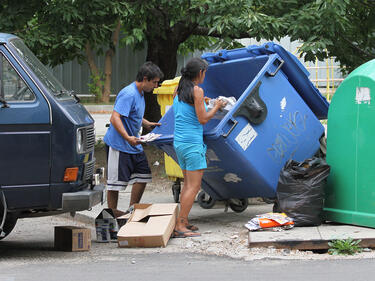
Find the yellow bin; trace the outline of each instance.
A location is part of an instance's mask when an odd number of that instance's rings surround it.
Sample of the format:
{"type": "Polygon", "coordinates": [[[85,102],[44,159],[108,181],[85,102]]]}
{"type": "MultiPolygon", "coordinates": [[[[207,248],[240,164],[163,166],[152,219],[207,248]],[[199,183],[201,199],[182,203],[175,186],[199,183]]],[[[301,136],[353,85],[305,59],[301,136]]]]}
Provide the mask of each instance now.
{"type": "MultiPolygon", "coordinates": [[[[157,95],[157,101],[161,108],[161,112],[162,116],[166,113],[168,109],[172,106],[173,102],[173,95],[174,91],[178,84],[181,77],[176,77],[170,80],[165,80],[160,87],[154,89],[153,93],[157,95]]],[[[176,181],[180,178],[184,178],[182,172],[178,164],[170,157],[166,154],[164,154],[165,160],[165,167],[166,173],[169,179],[176,181]]]]}

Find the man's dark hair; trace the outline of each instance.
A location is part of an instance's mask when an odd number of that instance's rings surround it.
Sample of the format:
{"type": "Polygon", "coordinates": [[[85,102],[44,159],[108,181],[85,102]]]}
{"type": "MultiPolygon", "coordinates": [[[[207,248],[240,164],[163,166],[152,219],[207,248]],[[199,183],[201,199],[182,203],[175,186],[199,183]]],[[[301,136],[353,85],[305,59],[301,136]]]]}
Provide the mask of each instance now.
{"type": "Polygon", "coordinates": [[[150,61],[146,62],[139,68],[136,78],[137,83],[138,82],[142,82],[145,76],[149,81],[156,77],[162,79],[164,75],[163,73],[157,65],[150,61]]]}

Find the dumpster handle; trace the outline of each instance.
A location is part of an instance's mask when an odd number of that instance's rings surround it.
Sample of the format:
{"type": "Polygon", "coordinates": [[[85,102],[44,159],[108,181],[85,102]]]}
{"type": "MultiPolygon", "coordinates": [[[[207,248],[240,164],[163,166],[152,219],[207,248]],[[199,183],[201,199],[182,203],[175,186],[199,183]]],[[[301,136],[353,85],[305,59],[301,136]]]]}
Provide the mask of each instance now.
{"type": "Polygon", "coordinates": [[[238,121],[234,119],[235,120],[231,119],[228,119],[230,120],[234,123],[233,124],[232,126],[227,133],[222,135],[224,138],[228,137],[229,135],[237,125],[238,123],[238,121]]]}
{"type": "Polygon", "coordinates": [[[274,72],[267,72],[267,73],[270,77],[274,77],[281,68],[283,66],[284,62],[284,60],[278,58],[278,59],[280,62],[279,66],[277,68],[274,72]]]}

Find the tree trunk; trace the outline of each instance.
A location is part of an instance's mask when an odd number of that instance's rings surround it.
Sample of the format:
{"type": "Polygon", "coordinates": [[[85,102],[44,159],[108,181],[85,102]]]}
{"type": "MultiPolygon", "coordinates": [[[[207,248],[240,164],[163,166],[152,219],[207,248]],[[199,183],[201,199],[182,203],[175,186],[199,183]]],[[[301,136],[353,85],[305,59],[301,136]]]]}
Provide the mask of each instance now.
{"type": "MultiPolygon", "coordinates": [[[[146,60],[151,61],[160,67],[164,74],[164,79],[170,79],[174,78],[176,73],[177,67],[177,54],[178,44],[173,42],[172,40],[166,40],[161,38],[157,38],[148,38],[148,45],[147,56],[146,60]]],[[[146,104],[145,113],[145,118],[150,121],[155,122],[161,119],[160,107],[157,101],[157,95],[150,93],[145,93],[145,100],[146,104]]]]}
{"type": "Polygon", "coordinates": [[[104,81],[104,85],[102,97],[102,101],[105,102],[109,102],[110,98],[111,91],[112,73],[112,59],[115,53],[116,48],[118,44],[120,31],[121,27],[121,22],[122,21],[118,20],[115,28],[112,34],[112,39],[109,45],[109,49],[106,52],[105,56],[104,75],[105,73],[104,81]]]}
{"type": "Polygon", "coordinates": [[[94,55],[89,42],[86,45],[85,51],[86,55],[87,62],[89,66],[91,75],[96,77],[96,86],[99,92],[97,95],[96,100],[102,102],[109,102],[111,91],[112,67],[112,59],[115,53],[116,48],[118,44],[120,31],[121,27],[121,22],[122,21],[118,20],[115,28],[112,33],[112,36],[108,49],[105,54],[104,75],[104,81],[100,74],[100,72],[94,60],[94,55]],[[102,86],[104,83],[104,87],[102,86]]]}
{"type": "MultiPolygon", "coordinates": [[[[98,77],[99,78],[95,80],[96,82],[96,86],[99,90],[99,92],[103,92],[101,81],[100,73],[98,68],[96,64],[95,65],[94,56],[91,47],[89,43],[86,43],[86,47],[85,50],[87,62],[89,66],[91,75],[94,76],[98,77]]],[[[102,96],[98,97],[96,95],[95,99],[97,100],[101,100],[102,96]]]]}
{"type": "Polygon", "coordinates": [[[106,53],[105,58],[105,63],[104,68],[105,68],[104,87],[102,97],[102,102],[108,103],[110,99],[111,89],[112,68],[112,62],[113,52],[112,50],[108,50],[106,53]]]}

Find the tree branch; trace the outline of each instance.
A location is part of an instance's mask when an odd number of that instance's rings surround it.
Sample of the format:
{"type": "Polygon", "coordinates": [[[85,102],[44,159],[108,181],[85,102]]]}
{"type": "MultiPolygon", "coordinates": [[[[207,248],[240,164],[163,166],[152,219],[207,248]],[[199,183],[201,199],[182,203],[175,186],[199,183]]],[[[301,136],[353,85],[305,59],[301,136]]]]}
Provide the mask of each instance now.
{"type": "Polygon", "coordinates": [[[342,34],[338,35],[352,47],[352,48],[361,53],[367,57],[370,58],[374,58],[375,56],[375,55],[368,52],[354,44],[353,43],[352,41],[348,39],[344,36],[342,34]]]}
{"type": "Polygon", "coordinates": [[[168,15],[170,14],[166,13],[165,12],[165,11],[159,7],[156,7],[155,9],[157,12],[158,10],[161,15],[162,15],[161,18],[164,19],[164,27],[166,31],[169,31],[170,29],[169,21],[168,20],[168,15]]]}
{"type": "Polygon", "coordinates": [[[87,42],[85,46],[85,51],[87,59],[87,62],[91,71],[91,73],[95,75],[95,76],[99,76],[99,71],[96,65],[94,60],[94,56],[89,42],[87,42]]]}
{"type": "Polygon", "coordinates": [[[121,20],[119,19],[116,26],[115,30],[113,31],[112,38],[112,43],[114,47],[116,47],[119,40],[119,36],[121,28],[121,20]]]}
{"type": "Polygon", "coordinates": [[[198,27],[194,29],[193,34],[193,35],[210,36],[220,38],[228,37],[229,38],[234,39],[251,38],[252,36],[250,33],[244,32],[239,33],[236,37],[232,34],[222,34],[215,31],[210,33],[209,32],[210,29],[208,28],[202,27],[198,27]]]}

